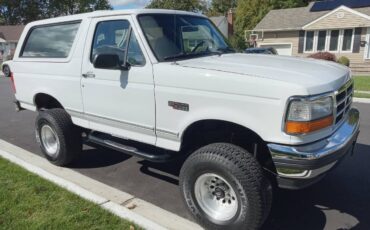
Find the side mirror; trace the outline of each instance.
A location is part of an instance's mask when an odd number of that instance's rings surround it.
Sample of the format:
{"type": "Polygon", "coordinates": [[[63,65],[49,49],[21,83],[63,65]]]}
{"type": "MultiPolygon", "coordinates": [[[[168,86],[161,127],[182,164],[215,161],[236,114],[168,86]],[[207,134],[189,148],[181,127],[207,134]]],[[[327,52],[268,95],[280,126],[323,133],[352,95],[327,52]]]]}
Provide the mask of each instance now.
{"type": "Polygon", "coordinates": [[[126,71],[130,70],[131,68],[131,64],[125,59],[124,63],[121,65],[120,64],[120,69],[126,71]]]}
{"type": "Polygon", "coordinates": [[[130,65],[126,61],[122,64],[120,63],[120,59],[118,55],[116,54],[96,54],[93,60],[93,64],[95,68],[106,69],[113,69],[128,70],[130,69],[130,65]]]}

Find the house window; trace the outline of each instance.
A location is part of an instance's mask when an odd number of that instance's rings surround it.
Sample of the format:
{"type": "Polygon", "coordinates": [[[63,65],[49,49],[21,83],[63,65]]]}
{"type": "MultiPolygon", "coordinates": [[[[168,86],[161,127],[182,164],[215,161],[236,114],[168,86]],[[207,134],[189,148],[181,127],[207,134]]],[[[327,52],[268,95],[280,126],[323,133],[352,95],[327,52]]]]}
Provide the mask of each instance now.
{"type": "Polygon", "coordinates": [[[319,31],[318,34],[317,49],[317,51],[325,51],[326,47],[326,36],[327,32],[325,31],[319,31]]]}
{"type": "Polygon", "coordinates": [[[330,40],[329,51],[336,51],[338,50],[339,38],[340,31],[338,30],[332,30],[330,33],[330,40]]]}
{"type": "Polygon", "coordinates": [[[327,30],[313,31],[306,31],[304,47],[304,51],[307,53],[328,51],[329,52],[351,52],[353,48],[354,38],[354,29],[344,29],[342,30],[331,30],[325,31],[327,30]]]}
{"type": "Polygon", "coordinates": [[[350,51],[352,50],[353,30],[354,29],[345,29],[343,32],[343,38],[342,47],[342,51],[350,51]]]}
{"type": "Polygon", "coordinates": [[[312,52],[314,47],[314,33],[315,35],[314,31],[308,31],[306,32],[305,47],[305,51],[308,52],[312,52]]]}

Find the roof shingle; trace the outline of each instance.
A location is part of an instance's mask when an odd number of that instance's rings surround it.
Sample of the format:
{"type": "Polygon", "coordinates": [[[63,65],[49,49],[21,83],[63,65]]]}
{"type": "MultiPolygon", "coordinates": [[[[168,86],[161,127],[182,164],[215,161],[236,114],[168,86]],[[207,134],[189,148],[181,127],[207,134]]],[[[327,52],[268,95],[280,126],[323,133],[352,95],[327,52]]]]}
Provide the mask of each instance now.
{"type": "MultiPolygon", "coordinates": [[[[266,30],[264,31],[273,30],[300,30],[304,26],[309,23],[321,17],[330,12],[330,11],[311,12],[312,3],[306,7],[294,8],[286,9],[272,10],[259,22],[255,28],[255,30],[266,30]]],[[[370,7],[366,7],[362,8],[353,9],[359,12],[370,16],[370,7]]]]}
{"type": "Polygon", "coordinates": [[[17,25],[13,26],[0,26],[0,37],[5,40],[8,41],[18,41],[25,26],[23,25],[17,25]]]}

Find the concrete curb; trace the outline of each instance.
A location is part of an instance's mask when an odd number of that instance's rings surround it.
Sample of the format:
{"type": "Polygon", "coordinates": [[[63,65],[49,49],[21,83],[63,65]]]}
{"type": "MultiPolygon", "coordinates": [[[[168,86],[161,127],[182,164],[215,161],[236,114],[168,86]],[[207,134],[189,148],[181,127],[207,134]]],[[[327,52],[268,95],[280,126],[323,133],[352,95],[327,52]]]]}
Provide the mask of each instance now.
{"type": "Polygon", "coordinates": [[[133,222],[146,229],[154,230],[175,229],[203,229],[199,226],[192,222],[135,197],[129,194],[94,180],[71,169],[58,167],[51,164],[45,159],[41,157],[4,141],[0,139],[0,156],[51,182],[96,204],[118,216],[133,222]]]}
{"type": "Polygon", "coordinates": [[[116,215],[122,218],[124,218],[137,224],[146,229],[159,230],[165,230],[166,228],[159,225],[135,213],[124,207],[114,203],[83,188],[82,188],[75,184],[65,180],[50,173],[40,168],[26,162],[14,156],[10,153],[4,151],[0,149],[0,156],[22,167],[28,171],[33,173],[79,196],[98,205],[116,215]]]}
{"type": "Polygon", "coordinates": [[[361,93],[366,94],[370,94],[370,91],[357,91],[356,89],[355,93],[361,93]]]}
{"type": "Polygon", "coordinates": [[[354,96],[353,100],[354,102],[359,103],[365,103],[370,104],[370,99],[364,98],[355,98],[354,96]]]}

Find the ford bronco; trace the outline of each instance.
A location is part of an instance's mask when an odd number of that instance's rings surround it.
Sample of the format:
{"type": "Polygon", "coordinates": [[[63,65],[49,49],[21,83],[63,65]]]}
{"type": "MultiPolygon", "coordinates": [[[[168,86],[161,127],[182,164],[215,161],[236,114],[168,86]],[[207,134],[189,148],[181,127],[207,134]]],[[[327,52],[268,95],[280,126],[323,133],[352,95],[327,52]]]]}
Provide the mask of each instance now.
{"type": "Polygon", "coordinates": [[[268,55],[255,55],[236,53],[211,21],[200,14],[167,10],[126,10],[122,11],[100,11],[33,22],[27,25],[22,35],[13,60],[9,63],[17,110],[37,110],[36,135],[45,156],[54,165],[65,166],[72,162],[82,150],[82,143],[92,143],[140,157],[149,161],[166,162],[181,158],[183,162],[179,178],[179,183],[184,202],[199,223],[209,229],[257,229],[262,225],[270,211],[274,188],[299,189],[317,182],[352,150],[359,132],[359,111],[352,107],[353,85],[350,69],[335,63],[310,59],[268,55]]]}

